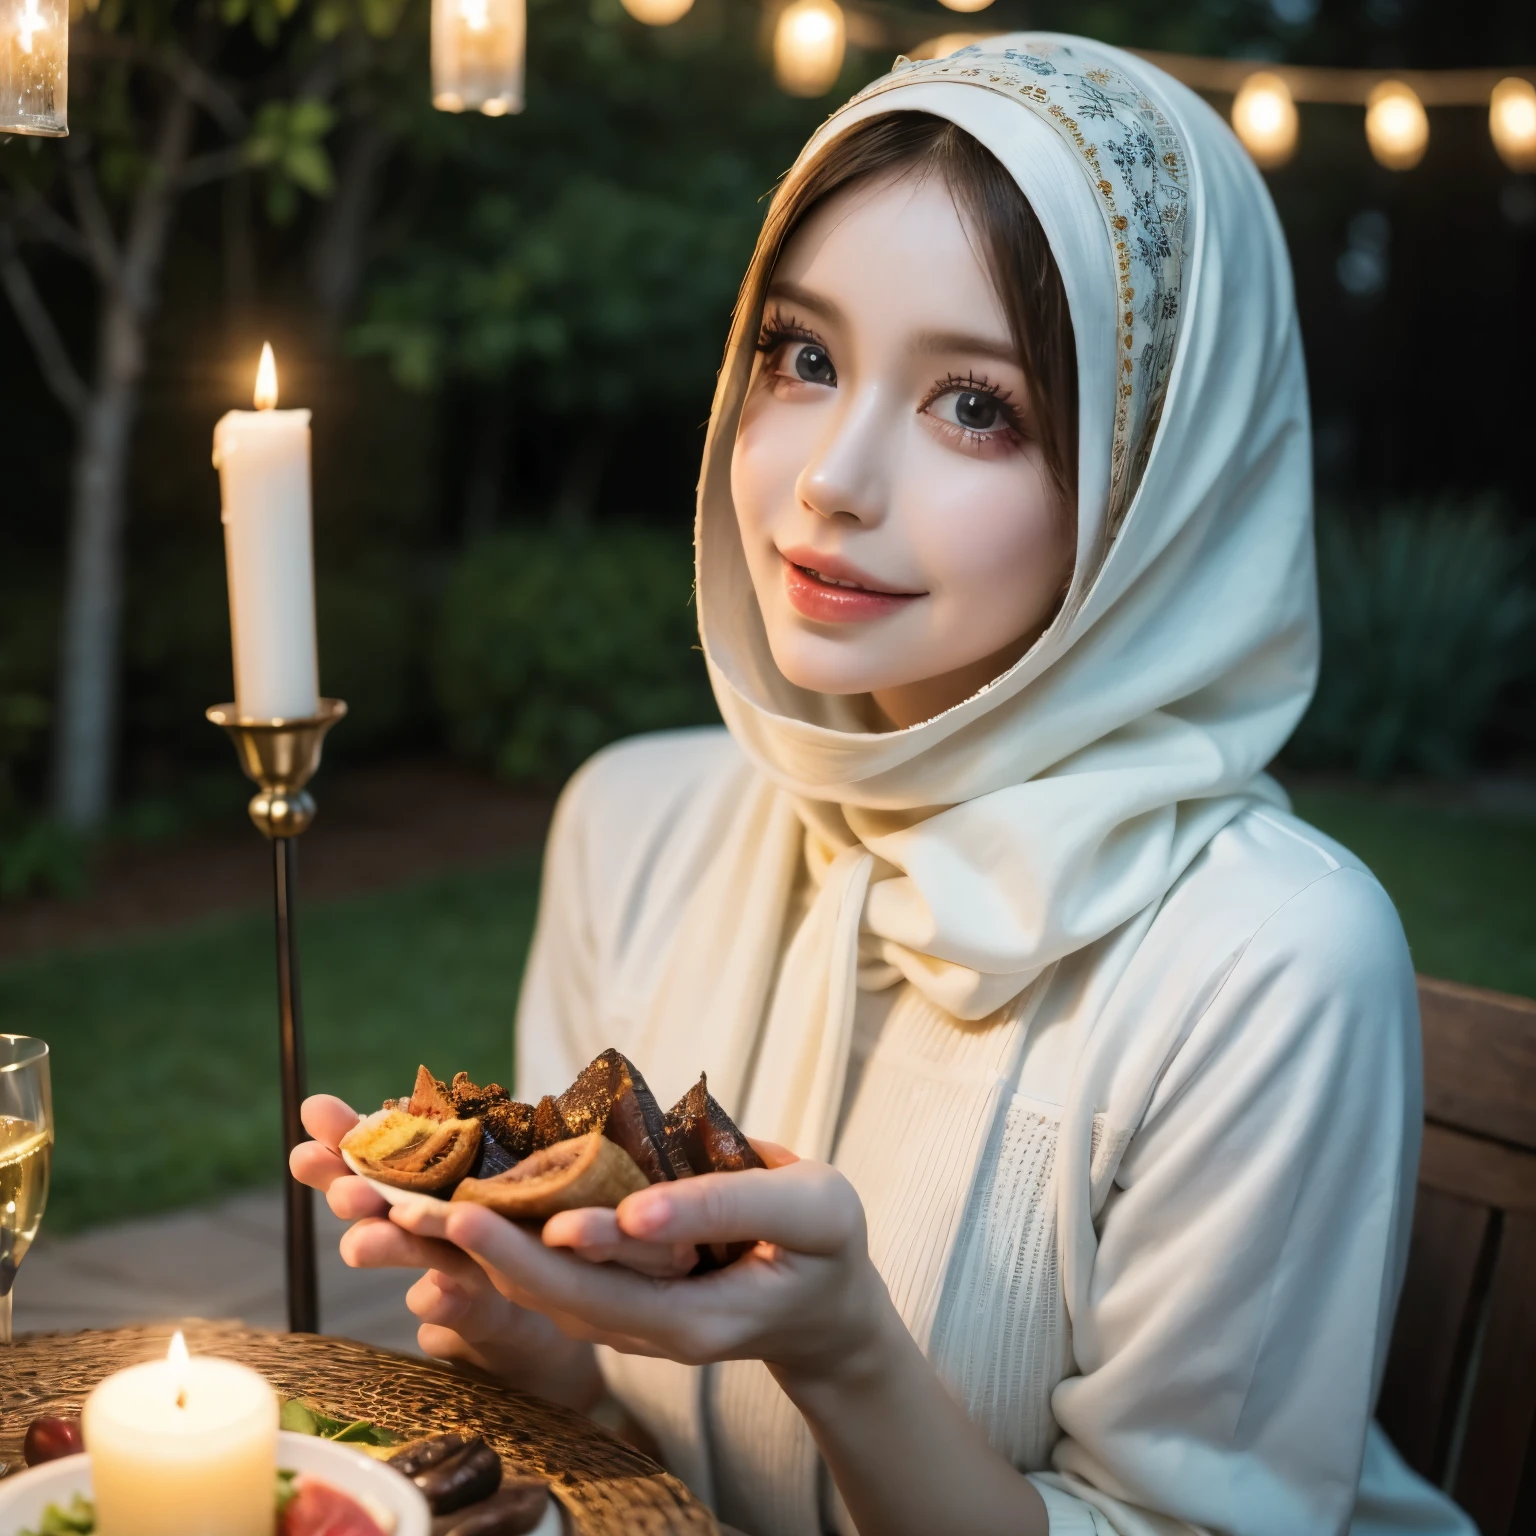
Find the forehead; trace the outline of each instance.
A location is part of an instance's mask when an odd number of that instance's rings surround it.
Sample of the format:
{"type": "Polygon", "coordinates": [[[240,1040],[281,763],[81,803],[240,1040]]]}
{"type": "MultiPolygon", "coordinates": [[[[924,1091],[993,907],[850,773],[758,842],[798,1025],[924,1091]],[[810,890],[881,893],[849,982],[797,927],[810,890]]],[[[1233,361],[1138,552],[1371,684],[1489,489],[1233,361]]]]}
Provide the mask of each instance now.
{"type": "Polygon", "coordinates": [[[782,252],[771,280],[823,297],[853,321],[876,317],[887,326],[955,327],[987,323],[1006,332],[1007,324],[981,245],[941,176],[908,171],[863,179],[833,194],[799,225],[782,252]]]}

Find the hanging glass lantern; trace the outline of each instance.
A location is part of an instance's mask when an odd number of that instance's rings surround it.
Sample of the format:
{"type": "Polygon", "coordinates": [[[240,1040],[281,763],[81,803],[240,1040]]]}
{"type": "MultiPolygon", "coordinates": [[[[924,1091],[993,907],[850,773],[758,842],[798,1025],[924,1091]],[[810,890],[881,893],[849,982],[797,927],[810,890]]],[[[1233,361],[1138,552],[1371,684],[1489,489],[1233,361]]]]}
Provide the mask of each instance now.
{"type": "Polygon", "coordinates": [[[1498,82],[1491,95],[1489,119],[1490,133],[1497,152],[1507,167],[1517,173],[1536,171],[1536,88],[1528,79],[1510,76],[1498,82]]]}
{"type": "Polygon", "coordinates": [[[1273,73],[1259,72],[1247,77],[1233,100],[1231,119],[1235,132],[1256,163],[1263,169],[1277,168],[1292,159],[1298,141],[1298,114],[1290,91],[1284,79],[1273,73]]]}
{"type": "Polygon", "coordinates": [[[0,0],[0,133],[63,137],[67,134],[68,0],[0,0]]]}
{"type": "Polygon", "coordinates": [[[1377,85],[1368,96],[1365,126],[1369,146],[1373,155],[1380,164],[1391,170],[1408,170],[1417,166],[1426,152],[1429,136],[1429,124],[1426,112],[1417,94],[1406,83],[1389,79],[1377,85]]]}
{"type": "Polygon", "coordinates": [[[815,97],[825,94],[835,83],[841,71],[845,48],[845,23],[843,13],[835,0],[797,0],[780,13],[774,36],[774,59],[776,80],[782,89],[793,96],[815,97]]]}
{"type": "Polygon", "coordinates": [[[620,0],[624,8],[633,18],[647,25],[659,27],[674,24],[692,9],[694,0],[620,0]]]}
{"type": "Polygon", "coordinates": [[[457,112],[476,110],[493,117],[524,109],[525,0],[432,0],[431,45],[433,104],[439,110],[457,112]]]}

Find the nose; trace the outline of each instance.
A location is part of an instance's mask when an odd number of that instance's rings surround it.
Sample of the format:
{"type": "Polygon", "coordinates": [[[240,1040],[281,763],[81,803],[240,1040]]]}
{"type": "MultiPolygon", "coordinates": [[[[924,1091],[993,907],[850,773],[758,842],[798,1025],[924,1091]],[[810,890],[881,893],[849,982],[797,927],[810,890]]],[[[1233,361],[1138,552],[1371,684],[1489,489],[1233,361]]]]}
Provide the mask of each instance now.
{"type": "Polygon", "coordinates": [[[839,409],[831,413],[825,433],[798,475],[795,490],[801,505],[826,520],[846,519],[867,527],[877,526],[887,511],[889,472],[895,453],[889,403],[879,386],[872,384],[861,389],[840,389],[839,409]]]}

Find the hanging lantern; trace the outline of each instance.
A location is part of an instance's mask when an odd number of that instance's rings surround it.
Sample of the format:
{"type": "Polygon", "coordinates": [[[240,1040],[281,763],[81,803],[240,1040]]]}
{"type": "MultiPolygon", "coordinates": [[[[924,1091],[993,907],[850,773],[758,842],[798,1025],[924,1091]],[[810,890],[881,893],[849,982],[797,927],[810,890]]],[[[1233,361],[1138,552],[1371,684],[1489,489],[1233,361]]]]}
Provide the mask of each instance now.
{"type": "Polygon", "coordinates": [[[1373,155],[1380,164],[1391,170],[1410,170],[1423,159],[1429,139],[1429,123],[1424,107],[1415,92],[1403,82],[1390,80],[1378,84],[1368,95],[1365,126],[1369,146],[1373,155]]]}
{"type": "Polygon", "coordinates": [[[1518,173],[1536,171],[1536,87],[1525,78],[1509,77],[1498,82],[1491,95],[1489,118],[1490,134],[1498,154],[1508,168],[1518,173]]]}
{"type": "Polygon", "coordinates": [[[647,25],[659,27],[674,24],[692,9],[694,0],[620,0],[624,8],[633,18],[647,25]]]}
{"type": "Polygon", "coordinates": [[[68,134],[67,116],[68,0],[0,0],[0,133],[62,137],[68,134]]]}
{"type": "Polygon", "coordinates": [[[524,104],[525,0],[431,0],[431,53],[433,104],[439,110],[457,112],[476,110],[493,117],[521,111],[524,104]]]}
{"type": "Polygon", "coordinates": [[[985,9],[992,4],[994,0],[941,0],[942,4],[952,11],[964,13],[974,13],[985,9]]]}
{"type": "Polygon", "coordinates": [[[1245,79],[1233,101],[1231,120],[1235,132],[1256,163],[1263,169],[1274,169],[1287,163],[1295,153],[1298,137],[1298,114],[1289,88],[1283,78],[1270,72],[1258,72],[1245,79]]]}
{"type": "Polygon", "coordinates": [[[796,0],[780,14],[774,36],[775,76],[780,87],[790,94],[807,97],[822,96],[834,85],[841,71],[845,48],[845,25],[843,13],[835,0],[796,0]]]}

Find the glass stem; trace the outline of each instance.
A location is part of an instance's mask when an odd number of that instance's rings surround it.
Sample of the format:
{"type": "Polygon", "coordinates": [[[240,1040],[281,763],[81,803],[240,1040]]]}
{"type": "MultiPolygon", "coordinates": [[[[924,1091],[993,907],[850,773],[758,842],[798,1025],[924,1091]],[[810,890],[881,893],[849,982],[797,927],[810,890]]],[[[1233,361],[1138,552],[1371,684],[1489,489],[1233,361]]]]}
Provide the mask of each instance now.
{"type": "Polygon", "coordinates": [[[10,1345],[12,1341],[12,1308],[13,1288],[8,1286],[0,1296],[0,1345],[10,1345]]]}

